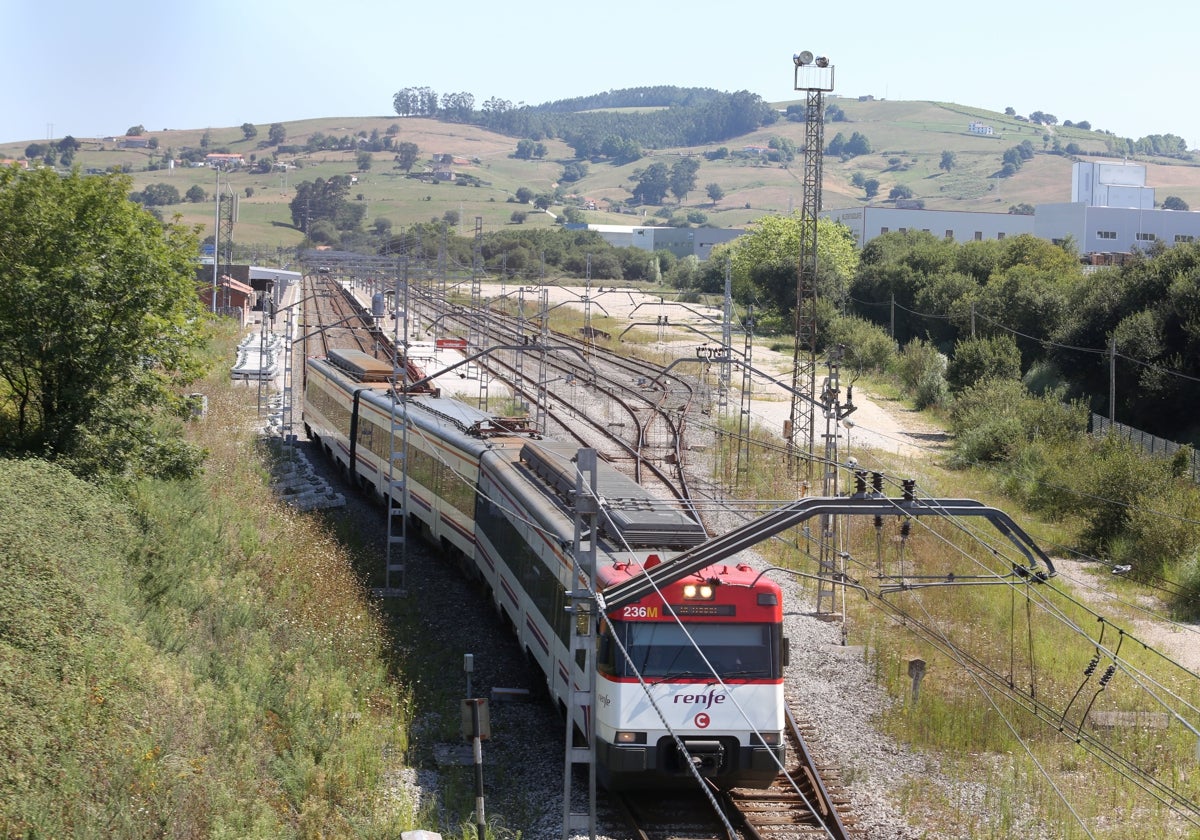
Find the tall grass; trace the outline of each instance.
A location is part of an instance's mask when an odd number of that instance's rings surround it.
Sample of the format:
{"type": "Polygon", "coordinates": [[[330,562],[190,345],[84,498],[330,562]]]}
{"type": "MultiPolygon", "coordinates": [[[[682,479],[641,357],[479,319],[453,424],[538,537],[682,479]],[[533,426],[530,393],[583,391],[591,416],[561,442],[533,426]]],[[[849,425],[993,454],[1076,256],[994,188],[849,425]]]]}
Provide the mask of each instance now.
{"type": "MultiPolygon", "coordinates": [[[[412,809],[391,788],[407,743],[408,693],[389,671],[389,634],[339,546],[315,520],[277,504],[268,491],[246,391],[231,387],[223,371],[206,383],[210,414],[187,432],[210,450],[203,477],[189,482],[145,481],[118,491],[91,486],[42,461],[0,462],[0,480],[7,502],[0,514],[4,572],[0,577],[0,816],[0,836],[194,837],[393,836],[412,825],[412,809]]],[[[232,357],[232,335],[220,350],[232,357]]]]}

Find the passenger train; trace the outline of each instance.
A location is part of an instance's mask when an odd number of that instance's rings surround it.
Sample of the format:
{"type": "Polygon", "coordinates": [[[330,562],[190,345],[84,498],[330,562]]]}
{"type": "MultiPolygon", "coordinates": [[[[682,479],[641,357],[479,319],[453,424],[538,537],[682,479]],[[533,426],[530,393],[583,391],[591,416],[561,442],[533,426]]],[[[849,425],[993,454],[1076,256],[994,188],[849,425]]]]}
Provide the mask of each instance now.
{"type": "Polygon", "coordinates": [[[363,488],[384,497],[389,491],[389,463],[400,444],[403,414],[409,419],[404,458],[410,525],[446,551],[460,555],[465,566],[484,581],[495,605],[515,631],[522,647],[545,675],[548,691],[584,733],[593,727],[599,782],[611,789],[682,786],[690,783],[691,767],[720,786],[765,786],[777,775],[784,757],[783,667],[787,651],[779,586],[739,562],[715,564],[598,618],[595,709],[572,709],[570,691],[588,680],[570,649],[569,590],[591,587],[601,593],[707,539],[701,525],[600,460],[597,471],[598,491],[606,515],[598,517],[597,564],[589,579],[574,579],[572,551],[574,536],[575,446],[542,438],[526,428],[435,393],[413,394],[398,402],[387,381],[390,367],[353,351],[331,351],[328,357],[307,359],[303,414],[305,431],[363,488]]]}

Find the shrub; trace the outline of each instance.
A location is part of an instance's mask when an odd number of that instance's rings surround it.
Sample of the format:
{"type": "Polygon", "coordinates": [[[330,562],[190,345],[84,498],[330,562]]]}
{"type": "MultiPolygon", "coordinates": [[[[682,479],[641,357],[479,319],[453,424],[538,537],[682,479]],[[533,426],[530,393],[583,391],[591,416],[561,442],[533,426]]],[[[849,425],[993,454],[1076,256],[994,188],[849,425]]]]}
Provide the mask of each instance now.
{"type": "Polygon", "coordinates": [[[1194,620],[1200,617],[1200,555],[1194,555],[1181,565],[1179,569],[1179,589],[1175,601],[1175,611],[1179,620],[1194,620]]]}
{"type": "Polygon", "coordinates": [[[945,374],[947,361],[945,356],[931,343],[921,339],[914,339],[905,346],[896,361],[896,372],[908,393],[912,396],[919,409],[944,404],[947,393],[945,374]]]}
{"type": "Polygon", "coordinates": [[[955,459],[966,464],[1015,458],[1031,443],[1042,441],[1048,444],[1062,444],[1079,438],[1086,429],[1087,409],[1082,403],[1064,403],[1062,391],[1052,390],[1041,396],[1031,395],[1022,383],[1014,379],[991,378],[967,387],[956,396],[950,410],[951,427],[956,437],[955,459]]]}
{"type": "Polygon", "coordinates": [[[966,339],[956,342],[953,356],[947,367],[946,378],[950,391],[955,393],[984,380],[993,378],[1016,379],[1020,377],[1020,353],[1015,341],[1011,336],[1004,334],[995,337],[966,339]]]}

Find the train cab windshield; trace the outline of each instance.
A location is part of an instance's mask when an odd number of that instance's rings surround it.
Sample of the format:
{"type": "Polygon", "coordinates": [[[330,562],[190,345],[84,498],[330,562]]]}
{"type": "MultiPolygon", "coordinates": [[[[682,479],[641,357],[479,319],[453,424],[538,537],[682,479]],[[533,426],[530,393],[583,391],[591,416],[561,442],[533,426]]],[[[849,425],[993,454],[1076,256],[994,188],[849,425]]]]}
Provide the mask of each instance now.
{"type": "Polygon", "coordinates": [[[608,623],[601,632],[598,662],[600,670],[615,677],[633,677],[639,674],[648,681],[713,679],[715,673],[723,680],[757,680],[782,678],[780,626],[763,623],[686,623],[687,632],[676,622],[617,622],[608,623]],[[629,662],[612,639],[615,634],[629,655],[629,662]]]}

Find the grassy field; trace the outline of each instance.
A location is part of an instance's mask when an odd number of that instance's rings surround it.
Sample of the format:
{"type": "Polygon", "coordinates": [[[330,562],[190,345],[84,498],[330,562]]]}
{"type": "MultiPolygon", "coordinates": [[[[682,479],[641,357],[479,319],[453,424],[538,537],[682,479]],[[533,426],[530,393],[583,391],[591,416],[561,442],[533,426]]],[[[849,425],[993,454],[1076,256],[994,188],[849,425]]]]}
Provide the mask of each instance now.
{"type": "MultiPolygon", "coordinates": [[[[871,203],[887,206],[890,188],[904,184],[929,208],[1005,213],[1011,205],[1069,201],[1071,158],[1045,153],[1053,141],[1078,144],[1085,154],[1104,152],[1104,135],[1098,131],[1032,125],[997,112],[949,103],[918,101],[862,101],[832,97],[846,118],[825,125],[825,141],[859,132],[867,136],[874,152],[844,161],[828,156],[824,162],[823,207],[834,209],[867,205],[863,189],[851,185],[856,174],[880,180],[880,193],[871,203]],[[1038,153],[1011,178],[998,178],[1003,152],[1028,139],[1038,153]],[[967,124],[976,119],[994,127],[995,135],[979,136],[968,133],[967,124]],[[957,164],[948,172],[938,169],[943,151],[954,151],[957,164]]],[[[288,144],[301,146],[316,132],[338,137],[398,128],[396,141],[417,143],[421,158],[413,172],[429,168],[434,155],[450,154],[467,162],[454,165],[455,172],[478,179],[480,186],[422,182],[395,168],[392,152],[374,153],[370,170],[358,173],[355,152],[319,152],[282,158],[299,168],[260,175],[241,170],[221,175],[222,187],[241,196],[235,240],[271,249],[299,245],[302,233],[293,226],[288,206],[299,182],[339,175],[358,176],[350,197],[367,205],[366,226],[381,218],[391,220],[393,229],[442,218],[447,211],[459,212],[463,234],[470,235],[479,216],[487,233],[512,225],[513,210],[534,211],[512,201],[521,186],[538,193],[552,192],[573,151],[559,140],[546,140],[548,154],[544,160],[518,160],[513,155],[518,140],[468,126],[423,119],[382,116],[325,118],[285,123],[288,144]]],[[[694,155],[700,162],[696,190],[676,206],[672,197],[665,208],[675,213],[702,212],[715,227],[742,227],[765,214],[790,212],[801,204],[802,163],[798,158],[786,167],[753,155],[711,161],[702,156],[714,146],[645,150],[645,157],[631,164],[589,163],[587,176],[572,186],[570,192],[599,209],[583,213],[594,224],[634,224],[662,208],[623,208],[639,171],[657,161],[670,165],[682,155],[694,155]],[[708,183],[719,183],[726,195],[712,203],[704,192],[708,183]]],[[[210,133],[210,147],[250,156],[274,154],[265,141],[269,126],[260,124],[257,137],[246,141],[239,126],[150,131],[160,149],[117,150],[114,142],[88,143],[75,157],[83,169],[122,166],[133,174],[136,190],[153,183],[170,183],[183,194],[194,185],[202,186],[210,200],[161,208],[211,233],[214,220],[212,197],[217,175],[206,167],[147,171],[151,158],[171,149],[198,148],[204,132],[210,133]]],[[[1200,209],[1200,166],[1176,161],[1146,159],[1148,180],[1160,200],[1174,194],[1200,209]]],[[[803,146],[804,124],[784,121],[720,145],[737,154],[746,146],[766,146],[774,136],[803,146]]],[[[0,157],[20,158],[28,142],[0,144],[0,157]]],[[[528,212],[525,226],[552,226],[551,215],[528,212]]]]}

